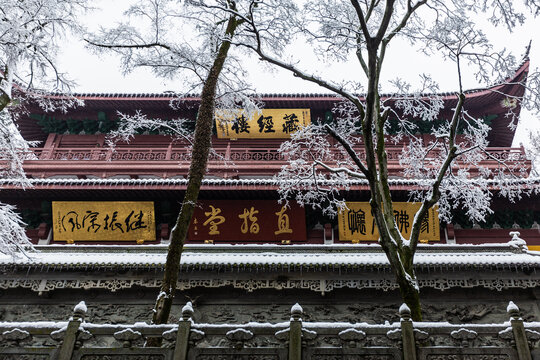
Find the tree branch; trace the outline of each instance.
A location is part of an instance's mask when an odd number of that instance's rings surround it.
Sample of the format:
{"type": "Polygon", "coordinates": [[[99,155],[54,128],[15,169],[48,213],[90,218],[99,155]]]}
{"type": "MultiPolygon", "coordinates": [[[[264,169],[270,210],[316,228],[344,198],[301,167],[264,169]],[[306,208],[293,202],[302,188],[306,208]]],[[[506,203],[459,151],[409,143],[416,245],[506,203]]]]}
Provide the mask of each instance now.
{"type": "Polygon", "coordinates": [[[356,165],[361,171],[367,179],[369,172],[365,165],[362,162],[355,151],[352,147],[350,143],[339,134],[333,128],[326,124],[325,129],[327,132],[329,134],[342,145],[356,165]]]}
{"type": "Polygon", "coordinates": [[[318,165],[322,167],[328,171],[334,173],[345,173],[352,177],[363,179],[365,178],[363,175],[344,167],[334,168],[318,160],[314,160],[314,164],[318,165]]]}
{"type": "Polygon", "coordinates": [[[360,23],[361,29],[363,33],[366,40],[372,39],[367,26],[366,20],[358,0],[351,0],[351,3],[356,12],[358,18],[360,23]]]}
{"type": "Polygon", "coordinates": [[[445,160],[445,161],[439,170],[437,177],[431,188],[431,197],[422,203],[422,204],[414,219],[411,231],[410,243],[409,245],[412,253],[415,253],[419,238],[421,223],[421,221],[431,207],[436,204],[440,197],[440,186],[444,177],[452,162],[456,157],[457,149],[455,145],[455,138],[459,122],[465,99],[465,95],[461,92],[458,96],[458,103],[454,112],[450,128],[449,147],[449,151],[445,160]]]}
{"type": "Polygon", "coordinates": [[[383,42],[387,43],[398,33],[405,27],[411,15],[421,6],[425,4],[426,4],[427,0],[422,0],[418,2],[413,6],[411,6],[411,2],[409,0],[407,6],[408,8],[406,13],[403,17],[399,24],[384,38],[383,42]]]}
{"type": "Polygon", "coordinates": [[[91,45],[98,47],[111,49],[118,48],[130,48],[135,49],[150,48],[159,47],[172,51],[172,48],[169,46],[158,42],[143,44],[134,44],[130,45],[122,44],[106,44],[96,43],[90,40],[86,39],[84,39],[84,41],[91,45]]]}
{"type": "Polygon", "coordinates": [[[387,0],[384,15],[383,13],[383,18],[379,27],[377,34],[374,39],[376,43],[380,42],[383,38],[385,33],[388,28],[392,16],[394,5],[395,0],[387,0]]]}

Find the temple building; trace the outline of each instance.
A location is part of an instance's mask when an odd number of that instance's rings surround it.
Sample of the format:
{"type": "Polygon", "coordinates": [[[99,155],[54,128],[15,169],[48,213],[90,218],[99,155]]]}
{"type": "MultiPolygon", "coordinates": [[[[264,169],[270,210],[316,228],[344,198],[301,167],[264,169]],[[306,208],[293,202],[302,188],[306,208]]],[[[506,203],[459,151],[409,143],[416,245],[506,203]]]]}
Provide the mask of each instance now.
{"type": "MultiPolygon", "coordinates": [[[[106,134],[117,126],[118,113],[134,114],[138,110],[150,117],[170,119],[180,116],[195,121],[199,99],[195,96],[186,98],[177,112],[170,107],[171,93],[153,94],[79,94],[85,105],[64,113],[45,113],[36,106],[18,120],[19,131],[26,140],[40,142],[23,165],[32,187],[22,189],[3,178],[0,201],[16,205],[27,225],[27,233],[38,251],[29,258],[0,255],[0,320],[10,321],[25,313],[36,319],[65,319],[77,301],[86,300],[93,318],[111,322],[148,320],[162,277],[169,238],[186,187],[191,155],[189,144],[158,132],[136,134],[130,143],[119,143],[113,148],[107,145],[106,134]]],[[[198,321],[280,320],[294,303],[301,302],[307,320],[379,321],[392,320],[400,298],[389,263],[379,246],[367,202],[370,196],[366,181],[352,182],[346,197],[355,216],[342,215],[333,219],[292,202],[288,208],[279,203],[275,176],[287,161],[277,148],[297,126],[334,120],[332,110],[340,98],[322,94],[261,94],[264,109],[261,115],[251,119],[241,118],[225,127],[215,126],[213,149],[182,259],[177,304],[193,300],[198,321]]],[[[492,203],[493,213],[482,223],[475,223],[456,208],[452,223],[440,223],[436,211],[430,212],[415,260],[426,319],[478,322],[505,319],[508,300],[517,301],[526,313],[540,319],[539,295],[540,272],[540,202],[538,196],[525,197],[516,204],[495,196],[492,203]]],[[[508,95],[523,96],[524,88],[519,82],[526,76],[529,64],[527,60],[505,84],[466,92],[467,111],[473,116],[484,118],[491,128],[485,166],[497,168],[499,159],[522,161],[531,169],[523,148],[511,148],[515,133],[508,126],[508,106],[520,107],[508,101],[508,95]]],[[[414,187],[416,179],[403,178],[398,158],[404,144],[388,145],[391,192],[400,214],[401,231],[406,234],[417,206],[408,202],[408,191],[414,187]]],[[[455,94],[444,94],[442,117],[448,116],[457,101],[455,94]]],[[[181,308],[177,305],[171,318],[176,322],[181,308]]],[[[419,127],[428,133],[430,124],[419,127]]]]}

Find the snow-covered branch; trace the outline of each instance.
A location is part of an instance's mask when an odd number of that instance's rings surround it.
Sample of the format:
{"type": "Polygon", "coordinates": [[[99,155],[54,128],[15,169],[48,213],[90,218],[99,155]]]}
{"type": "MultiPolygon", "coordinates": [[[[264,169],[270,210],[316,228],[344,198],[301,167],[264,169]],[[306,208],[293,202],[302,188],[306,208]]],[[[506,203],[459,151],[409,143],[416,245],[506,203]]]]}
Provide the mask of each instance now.
{"type": "MultiPolygon", "coordinates": [[[[79,15],[87,9],[87,0],[0,0],[0,160],[1,166],[0,177],[9,179],[9,183],[24,187],[30,185],[24,174],[23,163],[31,154],[28,150],[29,146],[35,145],[25,141],[19,133],[14,120],[26,111],[26,104],[36,104],[45,111],[64,111],[73,106],[82,105],[82,101],[73,97],[69,93],[73,83],[59,68],[57,56],[63,36],[68,32],[81,33],[82,29],[78,21],[79,15]]],[[[25,233],[24,224],[11,205],[0,204],[0,252],[17,256],[31,251],[32,247],[25,233]]]]}
{"type": "Polygon", "coordinates": [[[24,229],[25,225],[22,221],[19,215],[15,210],[14,206],[5,204],[0,204],[0,253],[13,256],[13,257],[24,256],[29,256],[30,251],[33,251],[33,247],[28,238],[24,229]]]}
{"type": "Polygon", "coordinates": [[[59,69],[56,57],[63,37],[67,31],[80,33],[82,29],[78,21],[79,14],[87,8],[87,0],[24,0],[20,1],[8,0],[0,0],[0,9],[4,9],[0,23],[0,65],[2,72],[8,75],[7,84],[12,87],[14,80],[28,89],[45,89],[64,93],[69,91],[73,83],[59,69]]]}

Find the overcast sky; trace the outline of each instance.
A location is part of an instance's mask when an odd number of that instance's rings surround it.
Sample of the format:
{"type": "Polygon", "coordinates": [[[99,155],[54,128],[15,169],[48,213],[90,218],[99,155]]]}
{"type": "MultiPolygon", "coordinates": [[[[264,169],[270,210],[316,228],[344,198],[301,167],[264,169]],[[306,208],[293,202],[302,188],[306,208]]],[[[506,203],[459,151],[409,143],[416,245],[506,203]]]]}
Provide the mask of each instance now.
{"type": "MultiPolygon", "coordinates": [[[[138,70],[125,76],[120,73],[118,61],[113,54],[96,56],[85,49],[83,42],[71,36],[66,42],[66,46],[60,57],[62,68],[79,84],[74,90],[78,92],[128,92],[132,93],[159,92],[170,90],[175,91],[181,90],[181,79],[165,80],[157,78],[148,71],[138,70]]],[[[414,83],[418,78],[418,74],[428,73],[439,82],[441,91],[455,91],[457,84],[455,66],[440,59],[415,56],[414,50],[405,44],[398,44],[390,47],[385,60],[385,81],[399,77],[414,83]]],[[[325,92],[322,88],[293,77],[288,73],[279,70],[269,71],[266,66],[261,66],[257,60],[252,59],[246,63],[253,85],[259,93],[316,93],[325,92]]],[[[490,27],[485,30],[495,40],[498,48],[508,47],[518,58],[522,56],[528,43],[532,39],[532,46],[530,54],[532,68],[540,67],[540,19],[530,19],[510,35],[503,29],[490,27]]],[[[111,26],[121,18],[123,9],[130,1],[124,0],[107,1],[102,0],[92,3],[97,8],[83,19],[90,30],[96,30],[99,25],[111,26]]],[[[341,79],[351,76],[361,78],[360,70],[356,62],[322,66],[316,61],[314,56],[305,56],[305,60],[300,64],[307,68],[317,67],[316,72],[334,79],[341,79]]],[[[525,131],[531,128],[540,129],[540,118],[527,113],[522,113],[521,121],[514,145],[517,146],[526,140],[525,131]]],[[[296,43],[291,48],[291,53],[308,55],[312,52],[306,44],[296,43]]],[[[477,88],[478,84],[472,76],[468,76],[464,84],[465,88],[477,88]]]]}

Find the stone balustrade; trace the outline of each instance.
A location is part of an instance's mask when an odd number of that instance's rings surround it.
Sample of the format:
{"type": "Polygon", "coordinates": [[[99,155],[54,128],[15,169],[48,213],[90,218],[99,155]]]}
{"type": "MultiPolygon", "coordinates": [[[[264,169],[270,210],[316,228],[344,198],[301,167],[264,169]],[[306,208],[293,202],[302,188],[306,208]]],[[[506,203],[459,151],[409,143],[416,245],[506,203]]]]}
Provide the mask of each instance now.
{"type": "Polygon", "coordinates": [[[72,318],[63,322],[0,322],[0,359],[52,359],[57,360],[132,359],[195,360],[225,359],[256,360],[260,359],[293,360],[369,359],[438,360],[469,359],[494,360],[529,360],[540,357],[540,323],[523,322],[518,307],[511,302],[507,309],[509,321],[496,324],[451,324],[447,322],[412,322],[409,308],[403,304],[398,311],[399,321],[381,324],[333,322],[303,322],[303,308],[297,304],[291,307],[290,320],[278,323],[211,324],[194,322],[194,310],[191,303],[184,305],[178,324],[150,325],[145,323],[123,324],[100,324],[88,322],[86,318],[86,305],[82,302],[75,307],[72,318]],[[162,345],[158,347],[144,347],[147,338],[159,338],[162,345]]]}

